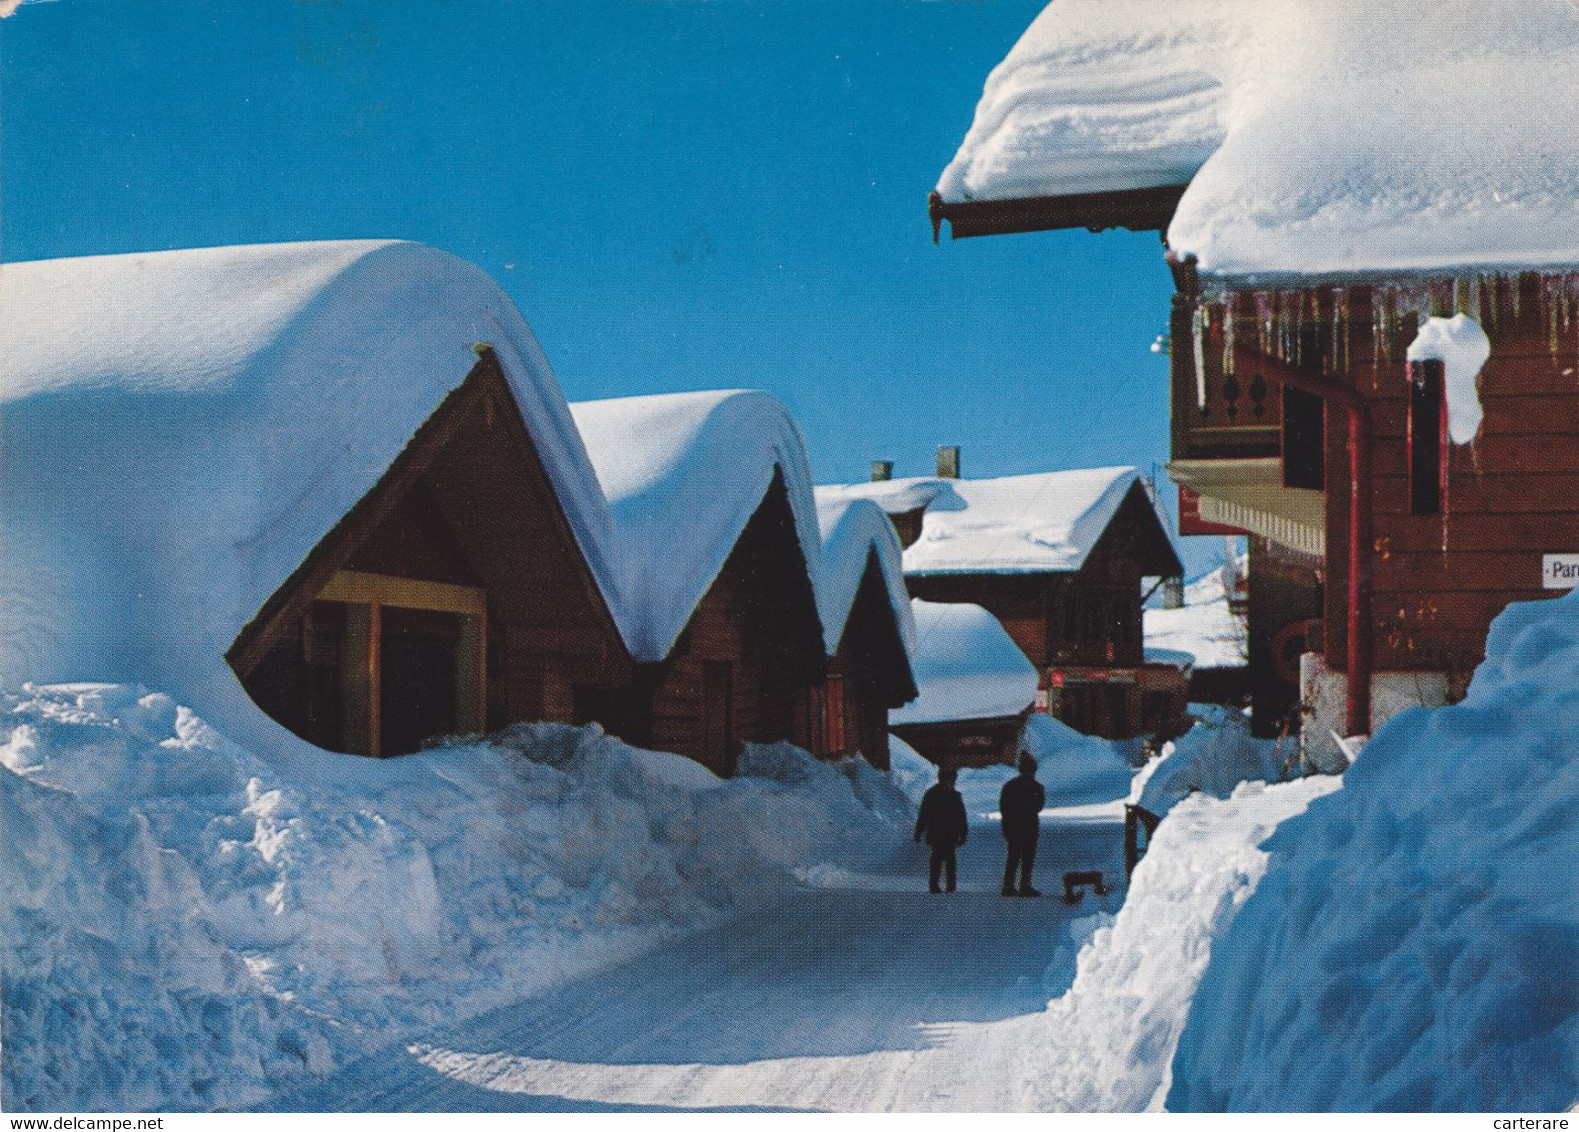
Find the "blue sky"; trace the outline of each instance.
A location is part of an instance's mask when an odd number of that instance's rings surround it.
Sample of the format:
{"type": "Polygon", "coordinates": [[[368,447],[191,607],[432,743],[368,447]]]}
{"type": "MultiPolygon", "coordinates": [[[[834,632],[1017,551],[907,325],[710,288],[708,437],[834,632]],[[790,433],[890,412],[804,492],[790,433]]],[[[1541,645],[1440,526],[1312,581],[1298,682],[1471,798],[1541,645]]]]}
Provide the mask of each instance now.
{"type": "MultiPolygon", "coordinates": [[[[1166,363],[1147,348],[1166,322],[1170,285],[1156,234],[1053,232],[931,245],[924,198],[965,132],[985,78],[1042,6],[1037,1],[835,0],[533,3],[486,0],[59,1],[25,5],[0,27],[0,257],[11,260],[216,244],[361,237],[404,237],[444,248],[483,266],[521,305],[571,400],[683,389],[759,386],[784,398],[801,422],[819,482],[865,478],[870,459],[895,459],[897,474],[929,474],[936,444],[961,444],[967,476],[1120,463],[1159,464],[1167,455],[1166,363]]],[[[1209,565],[1221,542],[1187,539],[1191,567],[1209,565]]]]}

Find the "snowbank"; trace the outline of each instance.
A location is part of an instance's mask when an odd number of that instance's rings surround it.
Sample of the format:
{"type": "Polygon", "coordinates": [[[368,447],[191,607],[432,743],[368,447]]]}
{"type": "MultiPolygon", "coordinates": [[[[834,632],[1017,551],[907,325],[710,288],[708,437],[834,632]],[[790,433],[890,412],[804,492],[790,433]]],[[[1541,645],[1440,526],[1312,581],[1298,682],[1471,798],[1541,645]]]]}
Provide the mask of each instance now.
{"type": "Polygon", "coordinates": [[[637,661],[664,660],[767,494],[776,472],[782,474],[795,520],[800,547],[811,577],[817,577],[820,541],[813,490],[803,438],[788,410],[770,394],[751,391],[718,391],[634,397],[578,403],[570,407],[614,516],[620,547],[626,559],[627,641],[637,661]]]}
{"type": "Polygon", "coordinates": [[[1131,489],[1139,482],[1150,498],[1150,486],[1136,467],[1118,467],[1064,471],[989,479],[951,481],[952,494],[935,499],[924,513],[920,538],[904,552],[905,574],[1060,572],[1079,570],[1131,489]]]}
{"type": "Polygon", "coordinates": [[[1572,880],[1579,835],[1579,596],[1578,592],[1559,600],[1511,605],[1491,625],[1485,659],[1460,705],[1403,712],[1380,729],[1345,775],[1346,789],[1286,826],[1266,846],[1279,861],[1215,951],[1178,1051],[1168,1106],[1172,1109],[1566,1111],[1579,1099],[1579,902],[1572,880]]]}
{"type": "Polygon", "coordinates": [[[903,575],[902,550],[895,529],[884,511],[870,500],[832,498],[817,488],[816,501],[821,543],[820,567],[816,576],[816,595],[828,656],[836,654],[850,613],[871,558],[875,555],[900,635],[907,650],[913,650],[917,632],[903,575]]]}
{"type": "Polygon", "coordinates": [[[1315,778],[1282,785],[1242,784],[1227,800],[1198,795],[1179,804],[1157,833],[1148,852],[1131,879],[1124,905],[1114,918],[1089,918],[1075,926],[1091,933],[1079,952],[1074,980],[1067,993],[1049,1003],[1045,1021],[1048,1048],[1057,1063],[1043,1071],[1027,1071],[1024,1107],[1045,1110],[1099,1112],[1139,1111],[1154,1106],[1169,1083],[1169,1065],[1207,959],[1228,949],[1222,937],[1267,869],[1269,854],[1257,846],[1282,822],[1342,784],[1338,778],[1315,778]]]}
{"type": "Polygon", "coordinates": [[[1162,6],[1140,0],[1058,0],[1042,13],[988,80],[971,129],[937,187],[946,200],[991,199],[1188,185],[1167,234],[1175,254],[1196,256],[1203,272],[1233,278],[1562,267],[1579,262],[1579,119],[1571,113],[1569,93],[1579,85],[1579,12],[1569,0],[1510,0],[1423,10],[1410,0],[1383,0],[1363,5],[1311,4],[1296,0],[1178,0],[1162,6]]]}
{"type": "Polygon", "coordinates": [[[0,687],[87,679],[148,683],[192,704],[238,740],[266,744],[289,740],[247,697],[223,657],[239,631],[358,499],[372,487],[421,424],[475,365],[474,343],[492,344],[579,544],[616,615],[622,610],[613,522],[557,384],[530,331],[509,298],[478,269],[448,254],[414,244],[367,241],[220,248],[0,265],[0,448],[6,459],[0,501],[0,687]]]}
{"type": "Polygon", "coordinates": [[[913,598],[911,603],[916,629],[916,644],[911,657],[919,698],[889,713],[890,725],[993,718],[1016,715],[1031,706],[1037,689],[1037,671],[997,620],[981,606],[963,603],[932,603],[913,598]]]}
{"type": "Polygon", "coordinates": [[[724,782],[681,756],[633,749],[590,728],[520,724],[487,743],[436,749],[388,762],[322,754],[340,773],[298,779],[224,738],[167,696],[128,686],[79,685],[28,689],[0,698],[0,821],[8,842],[0,907],[6,1107],[13,1110],[209,1109],[248,1106],[379,1045],[519,998],[765,900],[809,860],[858,865],[862,852],[895,836],[881,814],[907,826],[914,813],[896,789],[861,760],[829,769],[793,747],[748,750],[744,776],[724,782]]]}
{"type": "Polygon", "coordinates": [[[1125,798],[1135,771],[1130,759],[1139,754],[1140,741],[1109,740],[1083,735],[1046,713],[1034,712],[1028,717],[1022,737],[1022,746],[1038,760],[1038,778],[1045,788],[1048,808],[1088,805],[1125,798]]]}
{"type": "Polygon", "coordinates": [[[1244,620],[1231,612],[1223,582],[1223,575],[1220,567],[1185,587],[1185,604],[1179,609],[1146,608],[1143,612],[1145,644],[1149,660],[1153,650],[1168,650],[1189,654],[1197,668],[1220,667],[1243,667],[1247,659],[1247,635],[1244,620]]]}
{"type": "Polygon", "coordinates": [[[1144,767],[1132,785],[1130,801],[1162,817],[1188,795],[1199,792],[1220,798],[1227,797],[1244,781],[1279,783],[1299,775],[1298,739],[1266,740],[1251,737],[1248,720],[1242,711],[1211,704],[1191,704],[1187,710],[1196,721],[1188,732],[1166,745],[1161,755],[1144,767]]]}

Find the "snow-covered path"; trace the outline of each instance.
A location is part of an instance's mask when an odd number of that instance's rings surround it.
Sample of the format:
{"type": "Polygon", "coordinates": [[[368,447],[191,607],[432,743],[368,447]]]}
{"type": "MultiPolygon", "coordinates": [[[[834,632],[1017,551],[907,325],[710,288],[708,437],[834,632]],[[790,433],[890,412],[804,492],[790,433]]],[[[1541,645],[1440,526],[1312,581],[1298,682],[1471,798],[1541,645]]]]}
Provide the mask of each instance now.
{"type": "MultiPolygon", "coordinates": [[[[509,1110],[757,1107],[830,1110],[1017,1109],[1024,1078],[1015,1065],[1027,1043],[1046,1043],[1044,974],[1072,916],[1117,909],[1122,896],[1121,822],[1112,806],[1097,814],[1045,822],[1037,879],[1048,896],[1038,900],[1003,899],[997,892],[1003,856],[995,825],[980,825],[961,852],[961,891],[949,897],[925,893],[925,850],[903,843],[883,869],[860,876],[829,868],[810,873],[818,887],[788,891],[748,918],[663,946],[620,966],[366,1059],[306,1093],[278,1100],[281,1108],[371,1110],[509,1110]],[[1069,868],[1103,868],[1116,890],[1071,909],[1054,895],[1060,873],[1069,868]]],[[[1066,949],[1068,972],[1053,972],[1055,994],[1073,971],[1066,949]]]]}

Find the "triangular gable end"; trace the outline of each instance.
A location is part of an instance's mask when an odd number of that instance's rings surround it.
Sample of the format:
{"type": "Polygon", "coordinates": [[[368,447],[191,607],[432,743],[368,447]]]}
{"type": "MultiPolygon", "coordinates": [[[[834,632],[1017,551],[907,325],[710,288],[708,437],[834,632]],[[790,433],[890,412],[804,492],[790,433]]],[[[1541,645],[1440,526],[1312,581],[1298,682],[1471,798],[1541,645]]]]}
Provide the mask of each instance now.
{"type": "Polygon", "coordinates": [[[435,735],[479,731],[521,719],[570,718],[571,684],[613,685],[628,680],[634,668],[604,595],[592,575],[494,352],[481,346],[477,364],[419,428],[386,472],[317,545],[237,637],[225,656],[255,702],[285,727],[320,746],[364,754],[400,753],[435,735]]]}

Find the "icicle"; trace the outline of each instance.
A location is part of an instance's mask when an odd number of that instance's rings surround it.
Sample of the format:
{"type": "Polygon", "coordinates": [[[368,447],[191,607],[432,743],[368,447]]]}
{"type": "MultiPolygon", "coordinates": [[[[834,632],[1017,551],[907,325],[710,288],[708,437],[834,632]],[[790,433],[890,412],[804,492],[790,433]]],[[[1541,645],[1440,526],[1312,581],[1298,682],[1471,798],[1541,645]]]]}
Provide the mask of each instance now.
{"type": "Polygon", "coordinates": [[[1272,342],[1273,316],[1270,296],[1265,292],[1256,292],[1254,298],[1255,302],[1258,333],[1258,351],[1264,355],[1270,355],[1272,351],[1272,342]]]}
{"type": "Polygon", "coordinates": [[[1225,376],[1233,376],[1235,372],[1234,354],[1237,295],[1231,293],[1225,297],[1225,309],[1223,367],[1225,376]]]}
{"type": "Polygon", "coordinates": [[[1193,351],[1197,391],[1197,408],[1204,413],[1207,407],[1207,391],[1205,365],[1205,332],[1209,317],[1204,302],[1195,308],[1192,323],[1193,351]]]}

